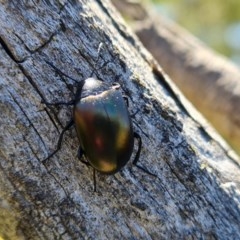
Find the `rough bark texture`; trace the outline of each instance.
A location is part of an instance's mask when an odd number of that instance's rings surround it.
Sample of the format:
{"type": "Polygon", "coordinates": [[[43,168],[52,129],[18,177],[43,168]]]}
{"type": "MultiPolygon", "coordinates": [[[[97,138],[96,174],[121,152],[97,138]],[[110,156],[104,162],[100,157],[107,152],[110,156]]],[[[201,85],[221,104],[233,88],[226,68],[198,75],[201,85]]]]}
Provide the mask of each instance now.
{"type": "Polygon", "coordinates": [[[197,121],[196,113],[164,74],[125,25],[119,15],[107,1],[1,1],[0,10],[0,104],[1,110],[0,133],[0,235],[6,239],[216,239],[240,239],[240,169],[238,160],[222,142],[218,136],[214,137],[211,128],[197,121]],[[80,81],[90,76],[93,70],[96,76],[108,83],[119,82],[129,99],[129,109],[131,113],[137,112],[133,118],[135,130],[142,136],[143,146],[139,164],[157,176],[150,175],[132,165],[131,161],[117,174],[108,176],[97,174],[97,192],[93,193],[92,171],[76,158],[78,143],[74,128],[66,134],[61,151],[43,165],[42,161],[56,146],[59,133],[71,117],[71,109],[63,107],[49,109],[40,101],[45,98],[49,102],[72,99],[76,82],[56,72],[52,65],[56,66],[69,76],[80,81]]]}
{"type": "Polygon", "coordinates": [[[240,70],[233,64],[228,61],[223,57],[217,54],[212,51],[182,28],[158,15],[153,11],[147,11],[141,4],[124,0],[113,0],[119,10],[129,19],[136,21],[133,27],[136,33],[144,45],[153,55],[158,61],[166,72],[173,80],[183,92],[188,99],[197,107],[219,132],[231,145],[240,155],[240,70]]]}

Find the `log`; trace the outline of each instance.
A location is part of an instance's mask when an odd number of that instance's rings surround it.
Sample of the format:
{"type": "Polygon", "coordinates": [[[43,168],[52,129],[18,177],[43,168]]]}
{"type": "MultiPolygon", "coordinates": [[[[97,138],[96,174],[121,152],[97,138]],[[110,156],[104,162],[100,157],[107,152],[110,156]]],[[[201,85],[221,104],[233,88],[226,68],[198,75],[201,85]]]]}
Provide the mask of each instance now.
{"type": "Polygon", "coordinates": [[[138,2],[134,2],[125,0],[113,0],[119,11],[128,19],[132,20],[132,28],[144,45],[152,54],[166,72],[186,96],[194,105],[211,123],[216,129],[235,150],[240,154],[240,112],[239,108],[240,104],[240,71],[238,67],[224,57],[210,49],[203,43],[177,24],[161,16],[152,9],[146,8],[138,2]]]}
{"type": "Polygon", "coordinates": [[[0,133],[0,237],[7,239],[188,239],[240,239],[240,166],[238,157],[226,146],[214,131],[198,114],[183,96],[129,29],[113,6],[107,1],[5,1],[0,3],[0,104],[1,108],[0,133]],[[141,135],[143,144],[138,165],[151,173],[142,170],[131,164],[136,151],[136,145],[132,158],[124,168],[114,175],[104,175],[97,172],[97,191],[93,192],[92,168],[87,166],[77,159],[78,140],[74,128],[65,134],[61,150],[45,163],[42,162],[56,147],[59,134],[71,117],[72,109],[66,106],[48,107],[40,101],[67,101],[73,98],[79,83],[91,75],[109,84],[117,82],[121,85],[123,93],[129,98],[129,111],[132,116],[134,130],[141,135]]]}

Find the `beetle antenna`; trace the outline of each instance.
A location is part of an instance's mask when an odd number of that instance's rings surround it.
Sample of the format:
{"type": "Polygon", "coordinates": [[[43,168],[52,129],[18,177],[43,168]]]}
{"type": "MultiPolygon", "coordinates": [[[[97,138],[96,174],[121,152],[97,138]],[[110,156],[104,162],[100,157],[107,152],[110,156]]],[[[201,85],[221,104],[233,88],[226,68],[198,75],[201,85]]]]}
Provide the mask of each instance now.
{"type": "Polygon", "coordinates": [[[98,54],[99,54],[102,48],[103,44],[101,41],[98,47],[98,54]]]}
{"type": "Polygon", "coordinates": [[[72,80],[76,83],[79,83],[79,81],[69,76],[63,72],[51,63],[52,62],[46,61],[46,63],[52,67],[59,75],[62,75],[72,80]]]}
{"type": "MultiPolygon", "coordinates": [[[[50,62],[47,60],[44,61],[53,68],[58,74],[66,77],[72,80],[76,83],[79,83],[79,81],[69,76],[63,72],[58,68],[50,62]]],[[[97,54],[98,52],[97,58],[94,64],[93,69],[90,75],[91,78],[95,69],[95,67],[100,57],[100,53],[102,48],[103,48],[103,44],[101,41],[98,47],[97,54]]],[[[99,69],[101,69],[100,67],[99,69]]]]}
{"type": "MultiPolygon", "coordinates": [[[[95,62],[93,66],[93,69],[90,75],[90,77],[92,77],[95,70],[95,68],[97,64],[100,57],[100,53],[103,46],[103,44],[104,43],[100,42],[98,47],[97,54],[98,54],[95,62]]],[[[101,68],[102,67],[98,68],[101,69],[101,68]]]]}

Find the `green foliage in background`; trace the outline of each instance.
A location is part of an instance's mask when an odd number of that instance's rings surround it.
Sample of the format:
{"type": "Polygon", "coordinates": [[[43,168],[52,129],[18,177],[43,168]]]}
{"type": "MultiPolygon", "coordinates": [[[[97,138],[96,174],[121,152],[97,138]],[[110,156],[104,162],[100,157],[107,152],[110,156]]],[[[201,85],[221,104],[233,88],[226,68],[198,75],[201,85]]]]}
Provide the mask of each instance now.
{"type": "Polygon", "coordinates": [[[230,58],[240,66],[240,0],[227,0],[229,1],[220,0],[148,0],[143,1],[152,2],[160,13],[171,18],[180,25],[187,29],[203,41],[212,48],[230,58]]]}

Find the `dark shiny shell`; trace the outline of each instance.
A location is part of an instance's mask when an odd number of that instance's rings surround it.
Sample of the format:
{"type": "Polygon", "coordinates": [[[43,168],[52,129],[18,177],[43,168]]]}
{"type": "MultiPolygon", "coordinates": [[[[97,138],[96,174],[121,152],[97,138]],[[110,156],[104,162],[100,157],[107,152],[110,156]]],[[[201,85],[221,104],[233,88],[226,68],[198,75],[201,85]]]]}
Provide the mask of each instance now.
{"type": "Polygon", "coordinates": [[[110,87],[98,80],[94,79],[87,79],[82,87],[78,102],[75,104],[73,113],[76,129],[80,144],[89,163],[97,170],[101,172],[110,174],[119,171],[130,159],[133,148],[134,141],[132,125],[126,104],[118,87],[110,87]]]}

